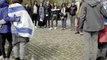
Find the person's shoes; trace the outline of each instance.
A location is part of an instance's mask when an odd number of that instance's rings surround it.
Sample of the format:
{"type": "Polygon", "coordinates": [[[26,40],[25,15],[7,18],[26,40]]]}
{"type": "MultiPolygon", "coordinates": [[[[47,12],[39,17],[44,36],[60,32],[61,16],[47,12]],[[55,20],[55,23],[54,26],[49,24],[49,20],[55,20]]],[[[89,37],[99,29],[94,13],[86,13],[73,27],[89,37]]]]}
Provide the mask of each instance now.
{"type": "Polygon", "coordinates": [[[35,26],[35,29],[37,29],[37,26],[35,26]]]}
{"type": "Polygon", "coordinates": [[[52,30],[54,28],[49,28],[49,30],[52,30]]]}
{"type": "Polygon", "coordinates": [[[54,29],[57,29],[57,27],[54,27],[54,29]]]}
{"type": "Polygon", "coordinates": [[[1,54],[0,59],[0,60],[4,58],[3,57],[1,54]]]}
{"type": "Polygon", "coordinates": [[[60,29],[63,30],[64,30],[64,28],[60,29]]]}
{"type": "Polygon", "coordinates": [[[83,34],[83,32],[80,32],[81,37],[83,34]]]}
{"type": "Polygon", "coordinates": [[[95,60],[105,60],[105,58],[103,57],[99,57],[95,60]]]}
{"type": "Polygon", "coordinates": [[[79,32],[74,33],[77,34],[79,34],[79,32]]]}

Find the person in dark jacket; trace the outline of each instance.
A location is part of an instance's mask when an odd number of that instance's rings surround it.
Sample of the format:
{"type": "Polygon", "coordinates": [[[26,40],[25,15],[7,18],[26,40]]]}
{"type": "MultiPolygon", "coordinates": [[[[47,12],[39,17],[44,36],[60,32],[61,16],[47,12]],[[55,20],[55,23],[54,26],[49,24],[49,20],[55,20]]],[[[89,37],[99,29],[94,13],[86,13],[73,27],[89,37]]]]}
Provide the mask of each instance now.
{"type": "Polygon", "coordinates": [[[75,26],[75,21],[77,9],[77,7],[73,1],[72,4],[70,8],[71,21],[70,24],[71,22],[71,31],[74,30],[75,26]]]}
{"type": "Polygon", "coordinates": [[[33,14],[32,19],[35,25],[35,28],[37,28],[38,16],[39,15],[38,12],[39,8],[38,7],[37,1],[35,1],[33,7],[33,14]]]}
{"type": "Polygon", "coordinates": [[[96,60],[98,52],[98,35],[100,30],[104,29],[104,17],[107,17],[107,12],[104,8],[102,3],[100,2],[102,1],[94,0],[84,0],[82,7],[80,19],[79,28],[81,30],[83,30],[84,36],[84,59],[82,60],[96,60]]]}
{"type": "Polygon", "coordinates": [[[51,22],[51,26],[49,30],[52,30],[53,28],[54,27],[54,29],[56,29],[58,25],[58,18],[57,20],[58,16],[58,11],[61,9],[58,9],[58,7],[56,3],[54,3],[51,10],[51,15],[52,17],[51,22]],[[55,23],[55,28],[53,25],[54,21],[55,21],[56,25],[55,23]]]}
{"type": "Polygon", "coordinates": [[[50,1],[47,1],[44,7],[45,9],[45,27],[51,28],[50,27],[50,22],[51,10],[51,6],[49,2],[50,1]]]}

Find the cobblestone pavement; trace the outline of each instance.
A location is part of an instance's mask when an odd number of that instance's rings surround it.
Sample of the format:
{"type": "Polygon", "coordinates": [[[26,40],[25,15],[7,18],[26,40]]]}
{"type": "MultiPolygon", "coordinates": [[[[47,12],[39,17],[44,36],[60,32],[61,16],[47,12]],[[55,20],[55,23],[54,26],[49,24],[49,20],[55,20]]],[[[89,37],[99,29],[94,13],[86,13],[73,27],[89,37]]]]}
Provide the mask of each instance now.
{"type": "Polygon", "coordinates": [[[83,41],[82,36],[73,34],[75,33],[74,31],[70,31],[70,29],[65,29],[67,30],[63,31],[59,28],[55,30],[51,30],[44,28],[46,29],[42,29],[38,28],[39,29],[36,29],[34,36],[30,43],[29,43],[27,48],[28,48],[27,50],[29,55],[28,55],[29,57],[26,58],[32,57],[30,56],[32,55],[33,55],[35,56],[35,60],[82,60],[83,54],[83,41]]]}

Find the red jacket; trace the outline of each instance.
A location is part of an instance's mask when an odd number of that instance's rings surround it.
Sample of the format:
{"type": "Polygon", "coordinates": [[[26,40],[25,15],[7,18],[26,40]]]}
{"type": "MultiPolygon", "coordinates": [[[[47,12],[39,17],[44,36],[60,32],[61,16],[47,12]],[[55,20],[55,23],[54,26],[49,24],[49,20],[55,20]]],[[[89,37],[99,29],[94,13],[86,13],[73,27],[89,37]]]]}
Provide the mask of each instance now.
{"type": "Polygon", "coordinates": [[[104,29],[99,32],[98,42],[101,43],[107,43],[107,24],[104,29]]]}

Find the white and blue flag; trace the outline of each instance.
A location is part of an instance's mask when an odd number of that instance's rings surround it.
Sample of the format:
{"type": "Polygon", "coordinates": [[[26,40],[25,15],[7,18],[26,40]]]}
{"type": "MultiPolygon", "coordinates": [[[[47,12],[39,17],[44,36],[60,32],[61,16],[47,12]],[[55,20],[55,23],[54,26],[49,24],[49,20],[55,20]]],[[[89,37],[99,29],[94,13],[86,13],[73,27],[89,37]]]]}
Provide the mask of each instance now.
{"type": "Polygon", "coordinates": [[[26,37],[30,37],[28,38],[32,37],[32,36],[34,32],[34,25],[31,18],[28,13],[22,5],[18,3],[13,4],[9,5],[8,12],[9,17],[13,17],[15,15],[19,17],[20,18],[19,21],[17,21],[13,22],[13,26],[15,27],[12,27],[12,33],[18,34],[19,36],[26,37]]]}

